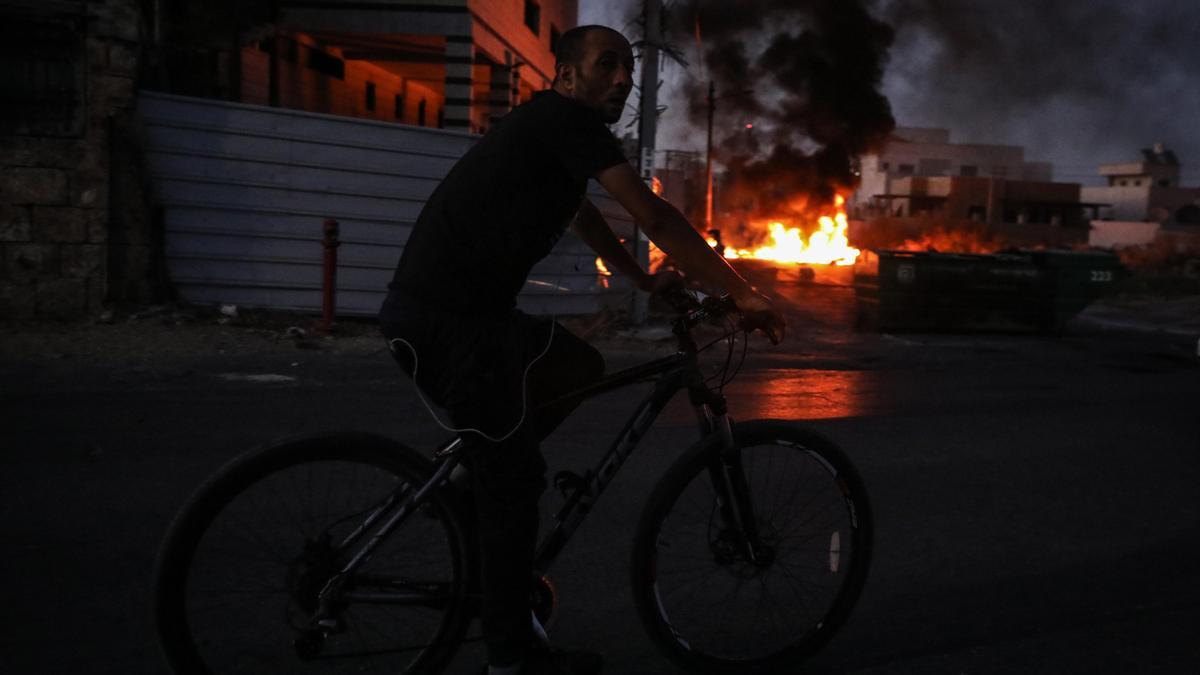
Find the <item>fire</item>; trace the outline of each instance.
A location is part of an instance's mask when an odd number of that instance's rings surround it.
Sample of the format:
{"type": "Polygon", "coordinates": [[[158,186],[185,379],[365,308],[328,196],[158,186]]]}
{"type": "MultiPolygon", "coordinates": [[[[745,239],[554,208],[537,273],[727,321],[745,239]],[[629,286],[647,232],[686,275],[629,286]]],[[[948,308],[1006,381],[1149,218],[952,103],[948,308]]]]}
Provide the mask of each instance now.
{"type": "MultiPolygon", "coordinates": [[[[786,226],[778,221],[768,223],[767,228],[772,243],[753,249],[742,249],[726,248],[723,255],[728,259],[750,258],[789,263],[828,264],[843,266],[853,265],[860,253],[859,249],[850,246],[847,235],[848,221],[843,207],[845,199],[838,194],[835,203],[836,212],[833,216],[825,215],[819,217],[817,230],[806,238],[800,228],[786,226]]],[[[710,238],[709,243],[714,246],[718,243],[710,238]]]]}
{"type": "Polygon", "coordinates": [[[596,257],[595,262],[595,267],[597,271],[600,285],[604,288],[609,288],[609,280],[606,278],[613,275],[606,266],[601,257],[596,257]]]}
{"type": "MultiPolygon", "coordinates": [[[[770,236],[771,243],[753,249],[724,247],[723,256],[728,259],[751,259],[768,260],[782,263],[821,264],[844,266],[853,265],[860,254],[860,250],[849,245],[847,232],[848,228],[847,216],[843,208],[844,198],[838,195],[834,204],[836,211],[833,215],[823,215],[818,218],[817,229],[806,237],[800,228],[787,226],[781,221],[762,223],[770,236]]],[[[666,260],[666,254],[649,241],[649,267],[651,272],[658,271],[666,260]]],[[[595,264],[600,284],[608,289],[610,272],[601,258],[596,258],[595,264]]],[[[706,240],[710,246],[718,247],[720,242],[709,236],[706,240]]]]}
{"type": "MultiPolygon", "coordinates": [[[[609,288],[610,284],[608,279],[612,274],[605,265],[602,258],[598,257],[595,260],[595,267],[597,272],[600,285],[604,288],[609,288]]],[[[651,241],[649,245],[650,267],[650,271],[656,271],[661,264],[665,256],[651,241]]],[[[651,176],[649,183],[649,187],[655,195],[660,196],[663,194],[664,188],[662,181],[656,176],[651,176]]],[[[623,239],[621,243],[626,243],[623,239]]]]}

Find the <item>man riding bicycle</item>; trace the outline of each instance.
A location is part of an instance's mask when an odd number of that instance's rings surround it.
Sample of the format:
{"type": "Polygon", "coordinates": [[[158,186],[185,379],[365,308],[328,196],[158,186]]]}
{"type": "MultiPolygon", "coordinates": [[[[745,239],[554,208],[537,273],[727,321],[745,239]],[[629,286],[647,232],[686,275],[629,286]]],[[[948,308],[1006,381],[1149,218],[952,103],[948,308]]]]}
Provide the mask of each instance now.
{"type": "Polygon", "coordinates": [[[729,293],[742,311],[764,314],[773,341],[783,337],[783,316],[724,261],[673,206],[653,194],[626,160],[607,125],[618,121],[632,87],[634,60],[630,43],[615,29],[593,25],[574,28],[559,37],[553,86],[507,114],[456,164],[427,201],[407,243],[380,314],[381,327],[398,362],[426,396],[450,413],[450,424],[471,445],[467,458],[478,522],[482,588],[481,621],[488,654],[487,673],[592,673],[600,671],[599,657],[536,649],[529,603],[530,578],[538,525],[538,500],[545,487],[546,466],[538,444],[570,413],[570,407],[535,410],[540,404],[601,378],[605,367],[600,353],[556,323],[517,312],[514,302],[533,265],[549,253],[568,225],[615,270],[630,277],[640,290],[652,292],[677,283],[675,274],[649,274],[641,269],[585,194],[588,179],[596,179],[634,218],[644,232],[690,276],[729,293]]]}

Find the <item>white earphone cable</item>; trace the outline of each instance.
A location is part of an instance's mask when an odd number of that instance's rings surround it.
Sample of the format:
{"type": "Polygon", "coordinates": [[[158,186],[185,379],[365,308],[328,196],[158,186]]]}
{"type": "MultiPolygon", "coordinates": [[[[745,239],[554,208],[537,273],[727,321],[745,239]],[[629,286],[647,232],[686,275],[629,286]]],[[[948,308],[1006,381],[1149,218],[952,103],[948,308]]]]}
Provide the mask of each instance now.
{"type": "Polygon", "coordinates": [[[521,414],[515,426],[507,433],[499,437],[494,437],[476,428],[466,428],[460,429],[452,427],[442,421],[426,399],[417,382],[418,366],[418,355],[412,344],[402,338],[394,338],[389,341],[389,345],[392,350],[396,351],[396,343],[402,343],[408,348],[413,357],[413,368],[412,379],[419,398],[436,423],[444,429],[453,433],[475,433],[494,443],[499,443],[509,438],[518,430],[525,420],[528,405],[527,394],[527,381],[529,372],[534,364],[548,353],[553,340],[556,323],[552,317],[550,324],[549,338],[543,351],[532,359],[525,369],[522,376],[522,409],[521,414]]]}

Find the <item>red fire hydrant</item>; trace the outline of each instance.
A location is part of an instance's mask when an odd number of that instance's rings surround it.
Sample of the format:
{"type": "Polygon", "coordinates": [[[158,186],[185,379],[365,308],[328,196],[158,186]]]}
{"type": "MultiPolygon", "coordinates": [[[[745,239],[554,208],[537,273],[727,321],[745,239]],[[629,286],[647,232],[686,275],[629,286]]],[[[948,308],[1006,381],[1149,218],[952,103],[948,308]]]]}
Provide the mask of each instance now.
{"type": "Polygon", "coordinates": [[[321,334],[328,335],[332,332],[336,298],[337,249],[340,245],[339,238],[339,224],[335,219],[329,218],[323,222],[323,235],[324,261],[322,319],[316,330],[321,334]]]}

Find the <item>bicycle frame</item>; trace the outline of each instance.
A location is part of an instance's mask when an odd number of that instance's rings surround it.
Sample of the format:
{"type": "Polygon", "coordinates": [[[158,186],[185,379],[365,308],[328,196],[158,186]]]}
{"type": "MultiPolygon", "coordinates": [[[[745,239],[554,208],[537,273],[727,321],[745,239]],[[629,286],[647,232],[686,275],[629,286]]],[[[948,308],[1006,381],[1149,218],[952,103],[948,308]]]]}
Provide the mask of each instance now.
{"type": "Polygon", "coordinates": [[[671,399],[682,389],[688,389],[692,403],[696,408],[702,438],[723,424],[728,426],[724,398],[705,387],[694,352],[682,351],[675,354],[618,372],[555,402],[569,401],[576,402],[643,381],[652,376],[660,376],[655,387],[637,406],[596,467],[584,474],[582,484],[576,486],[555,517],[556,525],[539,545],[534,561],[535,573],[544,573],[557,556],[624,463],[630,456],[671,399]]]}
{"type": "MultiPolygon", "coordinates": [[[[587,386],[538,407],[548,407],[569,402],[578,403],[604,393],[657,378],[654,388],[637,406],[596,467],[585,474],[555,516],[556,525],[539,543],[533,568],[538,575],[546,571],[669,402],[685,388],[697,415],[701,438],[719,433],[722,448],[734,447],[725,398],[707,387],[698,363],[698,350],[685,325],[679,324],[675,332],[681,346],[677,353],[619,371],[587,386]]],[[[444,485],[463,458],[464,442],[459,436],[434,452],[435,472],[423,486],[404,486],[391,495],[334,549],[340,552],[349,550],[382,519],[382,523],[321,591],[318,611],[314,617],[314,626],[329,629],[337,624],[331,617],[334,598],[367,602],[427,603],[435,599],[428,589],[416,589],[409,593],[355,592],[342,590],[349,576],[368,559],[376,547],[411,513],[429,491],[444,485]]],[[[751,518],[748,523],[740,514],[750,512],[749,499],[742,482],[740,462],[723,459],[711,474],[723,517],[736,526],[752,560],[756,558],[758,537],[751,518]]]]}

